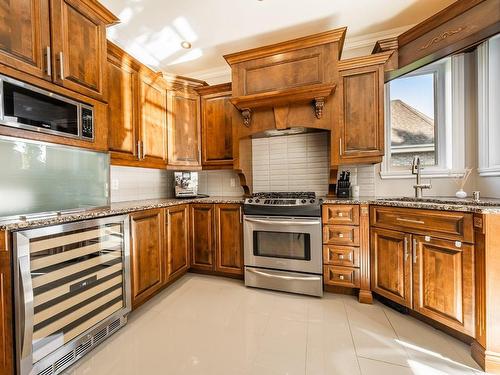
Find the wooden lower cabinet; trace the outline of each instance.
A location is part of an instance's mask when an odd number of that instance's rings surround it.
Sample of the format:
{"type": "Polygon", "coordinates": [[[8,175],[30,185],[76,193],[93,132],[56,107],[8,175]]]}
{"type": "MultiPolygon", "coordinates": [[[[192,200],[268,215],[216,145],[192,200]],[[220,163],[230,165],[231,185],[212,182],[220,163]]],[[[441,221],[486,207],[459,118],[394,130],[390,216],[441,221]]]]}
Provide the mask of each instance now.
{"type": "Polygon", "coordinates": [[[423,315],[470,336],[474,336],[474,273],[473,246],[454,241],[434,239],[427,240],[422,236],[413,236],[414,245],[413,282],[413,309],[423,315]]]}
{"type": "Polygon", "coordinates": [[[243,259],[243,234],[241,205],[237,204],[215,204],[216,252],[216,261],[215,270],[218,272],[237,275],[243,275],[244,262],[243,259]]]}
{"type": "Polygon", "coordinates": [[[187,271],[189,267],[188,249],[189,249],[189,205],[179,205],[165,210],[166,240],[166,244],[168,259],[168,266],[167,271],[169,281],[170,280],[187,271]]]}
{"type": "Polygon", "coordinates": [[[132,296],[132,305],[135,307],[143,302],[160,289],[164,280],[165,258],[163,244],[163,226],[162,209],[154,209],[143,211],[135,212],[130,215],[131,219],[131,262],[132,296]]]}
{"type": "Polygon", "coordinates": [[[215,254],[214,255],[215,241],[214,214],[215,208],[214,204],[194,204],[190,206],[191,220],[191,226],[190,228],[192,241],[191,242],[191,268],[200,270],[213,271],[215,254]]]}
{"type": "Polygon", "coordinates": [[[241,216],[241,204],[193,204],[191,207],[191,268],[195,270],[214,272],[219,274],[236,275],[243,275],[243,232],[241,216]]]}
{"type": "Polygon", "coordinates": [[[7,247],[6,233],[0,230],[0,374],[14,374],[14,353],[13,318],[12,283],[11,256],[12,252],[7,247]]]}
{"type": "Polygon", "coordinates": [[[404,306],[408,307],[412,307],[411,288],[411,261],[410,257],[411,235],[405,233],[377,228],[371,230],[371,283],[373,291],[404,306]]]}

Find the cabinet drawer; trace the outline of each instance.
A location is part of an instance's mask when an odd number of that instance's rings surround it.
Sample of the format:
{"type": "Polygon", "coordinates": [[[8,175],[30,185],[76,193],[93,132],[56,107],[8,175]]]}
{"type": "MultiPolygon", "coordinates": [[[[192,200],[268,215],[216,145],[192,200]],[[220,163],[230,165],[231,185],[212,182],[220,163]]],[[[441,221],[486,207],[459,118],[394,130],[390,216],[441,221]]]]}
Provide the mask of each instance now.
{"type": "Polygon", "coordinates": [[[335,266],[325,265],[323,268],[324,284],[331,285],[347,287],[351,287],[355,288],[360,286],[359,273],[359,269],[339,266],[335,266]]]}
{"type": "Polygon", "coordinates": [[[457,212],[446,212],[434,210],[399,208],[376,206],[370,207],[370,221],[372,226],[406,232],[431,236],[445,239],[458,240],[471,243],[473,242],[473,221],[472,214],[457,212]]]}
{"type": "Polygon", "coordinates": [[[324,264],[353,267],[359,267],[359,248],[355,247],[340,246],[330,245],[323,245],[323,260],[324,264]]]}
{"type": "Polygon", "coordinates": [[[332,225],[325,225],[323,228],[323,243],[326,244],[342,245],[351,246],[359,246],[359,227],[352,226],[332,225]]]}
{"type": "Polygon", "coordinates": [[[323,205],[322,216],[323,224],[329,224],[352,225],[359,225],[359,205],[323,205]]]}

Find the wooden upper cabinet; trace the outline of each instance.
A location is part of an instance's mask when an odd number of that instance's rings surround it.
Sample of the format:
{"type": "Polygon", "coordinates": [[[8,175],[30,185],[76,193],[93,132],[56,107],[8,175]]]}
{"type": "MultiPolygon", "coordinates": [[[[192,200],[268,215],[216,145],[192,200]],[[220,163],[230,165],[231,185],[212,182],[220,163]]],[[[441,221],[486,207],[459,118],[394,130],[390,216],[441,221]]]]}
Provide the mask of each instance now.
{"type": "Polygon", "coordinates": [[[470,336],[474,336],[474,263],[473,246],[454,241],[434,239],[427,239],[423,236],[414,236],[413,291],[414,310],[428,317],[445,325],[470,336]]]}
{"type": "Polygon", "coordinates": [[[345,60],[339,62],[339,85],[337,89],[338,111],[338,131],[336,133],[337,140],[333,146],[338,148],[338,152],[334,152],[334,164],[340,165],[354,163],[376,163],[381,162],[384,150],[384,64],[393,52],[389,51],[373,55],[345,60]]]}
{"type": "Polygon", "coordinates": [[[131,58],[118,48],[112,44],[108,42],[108,124],[109,128],[108,143],[111,153],[112,163],[114,164],[115,159],[127,161],[133,160],[137,160],[138,143],[138,133],[137,124],[138,120],[137,105],[138,68],[131,58]]]}
{"type": "Polygon", "coordinates": [[[182,167],[189,169],[200,169],[201,165],[200,156],[200,112],[199,114],[200,102],[199,95],[186,88],[168,90],[168,101],[167,105],[168,111],[168,165],[174,168],[182,167]]]}
{"type": "Polygon", "coordinates": [[[201,97],[201,118],[202,162],[203,168],[232,168],[233,163],[232,122],[233,113],[236,109],[230,101],[232,95],[231,84],[230,83],[202,88],[197,90],[201,97]]]}
{"type": "Polygon", "coordinates": [[[96,1],[88,0],[51,0],[51,20],[53,73],[54,81],[60,85],[72,90],[97,99],[103,99],[105,94],[107,74],[106,63],[106,26],[118,20],[96,1]]]}
{"type": "Polygon", "coordinates": [[[411,287],[411,266],[412,262],[411,249],[411,235],[405,233],[376,228],[378,229],[371,229],[371,287],[373,291],[393,301],[410,308],[412,304],[411,287]]]}
{"type": "Polygon", "coordinates": [[[51,60],[50,45],[49,0],[12,0],[8,1],[2,1],[0,5],[0,63],[4,64],[37,77],[49,80],[52,80],[50,62],[51,60]]]}
{"type": "Polygon", "coordinates": [[[215,243],[214,216],[215,206],[212,204],[194,204],[190,206],[191,226],[190,225],[191,236],[191,268],[212,271],[214,268],[214,253],[215,243]]]}
{"type": "Polygon", "coordinates": [[[166,220],[165,219],[166,231],[166,242],[168,257],[168,278],[169,280],[187,271],[189,267],[188,251],[189,247],[189,209],[188,205],[180,205],[165,210],[166,220]]]}
{"type": "Polygon", "coordinates": [[[140,74],[139,84],[140,88],[139,104],[140,118],[139,129],[141,142],[139,152],[139,159],[143,161],[145,166],[165,168],[167,156],[166,150],[167,146],[167,136],[166,119],[167,111],[166,106],[167,104],[166,91],[163,80],[160,75],[152,74],[148,72],[147,74],[140,74]]]}
{"type": "Polygon", "coordinates": [[[243,269],[244,265],[243,256],[243,233],[241,205],[237,204],[215,204],[216,240],[216,262],[215,271],[237,275],[243,275],[243,269]]]}
{"type": "Polygon", "coordinates": [[[165,261],[163,246],[162,209],[155,209],[153,210],[140,211],[131,214],[131,233],[132,237],[131,256],[132,298],[132,303],[134,307],[143,302],[161,288],[164,277],[165,261]]]}

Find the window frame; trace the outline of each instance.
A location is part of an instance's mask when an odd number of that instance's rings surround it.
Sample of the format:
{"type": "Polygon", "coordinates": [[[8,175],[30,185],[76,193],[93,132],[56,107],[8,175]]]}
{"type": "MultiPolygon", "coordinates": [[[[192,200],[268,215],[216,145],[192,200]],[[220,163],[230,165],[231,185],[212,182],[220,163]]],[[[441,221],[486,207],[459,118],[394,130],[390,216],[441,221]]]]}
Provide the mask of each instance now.
{"type": "MultiPolygon", "coordinates": [[[[435,118],[439,122],[435,136],[435,144],[437,164],[433,166],[425,166],[422,170],[422,175],[426,177],[455,177],[463,175],[465,167],[465,60],[464,54],[459,54],[435,62],[409,73],[404,77],[409,77],[434,73],[434,104],[435,118]]],[[[391,141],[392,132],[390,106],[390,82],[385,84],[385,132],[386,148],[380,171],[380,179],[387,179],[413,178],[410,167],[397,167],[391,166],[391,156],[392,152],[391,141]]]]}
{"type": "MultiPolygon", "coordinates": [[[[495,134],[495,126],[497,133],[500,133],[499,122],[491,119],[493,110],[491,104],[500,98],[491,98],[490,84],[492,78],[490,76],[490,40],[494,38],[500,38],[499,34],[482,43],[477,48],[477,81],[478,101],[477,106],[478,110],[477,114],[478,128],[478,142],[477,146],[478,156],[478,172],[480,177],[487,177],[500,176],[500,162],[494,164],[494,160],[500,160],[500,149],[494,145],[494,140],[492,134],[495,134]]],[[[500,55],[500,48],[496,53],[500,55]]]]}

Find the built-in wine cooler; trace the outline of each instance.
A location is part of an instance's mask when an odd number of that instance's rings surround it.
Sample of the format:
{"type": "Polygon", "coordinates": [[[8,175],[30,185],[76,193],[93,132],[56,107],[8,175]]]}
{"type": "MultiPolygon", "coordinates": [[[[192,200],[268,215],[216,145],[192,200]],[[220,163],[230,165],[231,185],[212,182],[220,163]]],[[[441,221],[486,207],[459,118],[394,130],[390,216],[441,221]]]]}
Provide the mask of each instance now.
{"type": "Polygon", "coordinates": [[[125,324],[127,315],[130,310],[129,243],[129,216],[115,216],[23,231],[14,233],[15,300],[17,351],[17,373],[23,375],[51,375],[60,373],[125,324]]]}

